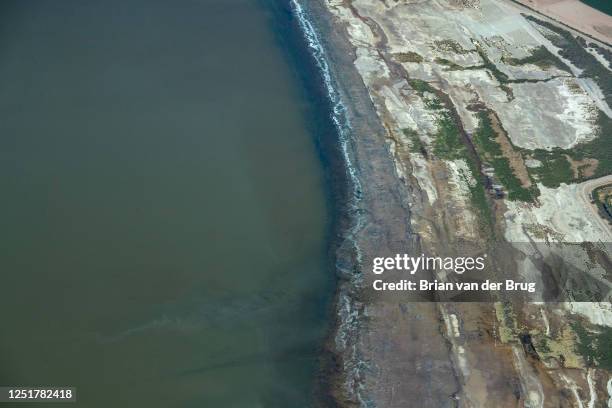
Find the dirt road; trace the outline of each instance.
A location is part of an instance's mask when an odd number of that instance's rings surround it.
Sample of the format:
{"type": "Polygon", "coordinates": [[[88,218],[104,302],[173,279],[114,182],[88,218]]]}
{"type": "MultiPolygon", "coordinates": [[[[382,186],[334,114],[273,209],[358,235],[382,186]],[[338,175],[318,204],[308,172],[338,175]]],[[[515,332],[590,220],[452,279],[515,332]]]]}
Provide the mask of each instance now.
{"type": "Polygon", "coordinates": [[[584,202],[586,208],[588,208],[592,213],[595,220],[599,223],[600,227],[604,230],[611,230],[611,227],[607,221],[603,219],[599,213],[598,207],[592,202],[592,198],[591,193],[597,188],[608,184],[612,184],[612,175],[608,175],[600,178],[587,181],[583,183],[579,184],[577,192],[580,200],[584,202]]]}

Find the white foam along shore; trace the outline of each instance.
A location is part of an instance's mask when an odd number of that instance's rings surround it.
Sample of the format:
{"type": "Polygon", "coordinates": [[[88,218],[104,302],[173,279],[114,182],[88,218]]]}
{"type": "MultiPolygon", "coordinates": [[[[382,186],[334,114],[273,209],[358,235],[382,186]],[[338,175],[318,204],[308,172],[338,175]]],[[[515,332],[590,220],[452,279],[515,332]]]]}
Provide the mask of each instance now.
{"type": "Polygon", "coordinates": [[[364,221],[361,212],[362,187],[357,168],[354,164],[351,149],[352,128],[346,106],[338,89],[329,63],[327,54],[316,28],[306,7],[297,0],[290,0],[292,11],[297,19],[305,40],[320,72],[332,107],[331,118],[336,128],[339,142],[348,177],[351,194],[347,203],[347,208],[350,225],[343,233],[343,241],[338,247],[350,246],[354,259],[353,265],[342,265],[340,260],[336,258],[336,267],[342,275],[350,277],[346,283],[338,285],[336,296],[336,312],[338,320],[332,334],[335,346],[335,353],[342,354],[344,385],[349,394],[355,389],[356,399],[361,400],[359,389],[362,387],[357,383],[363,364],[357,355],[356,347],[351,344],[351,339],[355,337],[355,333],[358,328],[358,314],[356,306],[350,294],[351,290],[360,286],[362,278],[358,271],[362,261],[361,251],[356,239],[358,232],[362,229],[364,221]]]}
{"type": "MultiPolygon", "coordinates": [[[[332,108],[331,118],[336,128],[348,176],[351,184],[349,186],[352,191],[352,202],[348,203],[351,209],[357,210],[362,190],[360,181],[358,177],[357,170],[353,163],[349,149],[351,133],[351,126],[350,121],[346,113],[346,106],[342,100],[340,93],[337,91],[327,58],[326,53],[318,34],[310,20],[304,7],[296,0],[291,0],[292,9],[298,21],[303,34],[313,57],[321,73],[322,77],[332,108]]],[[[359,218],[357,215],[355,226],[347,235],[347,239],[352,239],[353,233],[359,229],[359,218]]],[[[361,259],[359,248],[355,245],[357,261],[359,263],[361,259]]]]}

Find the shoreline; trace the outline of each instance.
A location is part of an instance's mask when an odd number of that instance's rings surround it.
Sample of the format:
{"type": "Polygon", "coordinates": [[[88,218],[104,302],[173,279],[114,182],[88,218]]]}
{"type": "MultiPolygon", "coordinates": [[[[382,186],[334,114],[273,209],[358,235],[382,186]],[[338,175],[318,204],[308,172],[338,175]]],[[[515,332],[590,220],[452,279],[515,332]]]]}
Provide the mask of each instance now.
{"type": "Polygon", "coordinates": [[[347,383],[357,384],[346,379],[358,377],[359,362],[352,355],[349,359],[345,353],[356,338],[356,313],[352,312],[355,298],[359,297],[359,285],[360,275],[357,271],[360,260],[359,248],[354,238],[360,228],[363,211],[361,201],[363,193],[354,154],[354,132],[369,121],[369,127],[380,126],[373,106],[356,114],[351,104],[345,104],[348,99],[346,87],[361,91],[358,101],[369,101],[368,93],[353,64],[355,53],[345,37],[339,35],[332,17],[318,0],[288,0],[283,11],[291,13],[290,38],[282,40],[293,63],[298,63],[302,83],[307,94],[317,102],[313,113],[326,116],[321,121],[311,125],[325,176],[327,204],[330,217],[326,241],[329,270],[332,274],[333,288],[326,306],[328,321],[327,335],[322,339],[319,357],[319,368],[313,390],[313,406],[326,408],[345,406],[344,390],[347,383]],[[340,78],[337,74],[339,67],[354,71],[348,85],[345,71],[340,78]],[[347,366],[352,366],[355,370],[347,370],[347,366]],[[338,58],[344,59],[340,64],[338,58]]]}
{"type": "Polygon", "coordinates": [[[372,261],[373,254],[388,254],[418,250],[420,244],[412,233],[408,203],[415,201],[414,192],[399,180],[386,138],[387,133],[381,122],[367,88],[354,63],[357,57],[356,50],[323,1],[317,0],[292,0],[303,8],[304,13],[302,17],[307,19],[307,29],[313,29],[322,52],[318,56],[316,48],[314,58],[323,57],[325,76],[334,93],[330,98],[339,97],[347,123],[346,133],[338,135],[347,171],[355,182],[344,187],[349,192],[344,203],[335,203],[341,209],[334,230],[334,238],[330,244],[330,255],[334,260],[337,282],[333,305],[332,321],[323,359],[324,372],[321,393],[325,398],[333,400],[336,406],[366,406],[371,399],[366,381],[366,373],[373,368],[364,354],[371,331],[363,326],[367,306],[374,300],[366,298],[367,277],[362,273],[372,261]]]}
{"type": "MultiPolygon", "coordinates": [[[[324,8],[313,1],[290,0],[292,11],[298,22],[308,49],[314,62],[317,66],[330,103],[330,114],[336,130],[336,152],[338,160],[343,167],[343,185],[333,185],[332,189],[342,191],[340,200],[333,203],[332,238],[328,244],[330,261],[337,280],[330,308],[330,322],[328,334],[321,356],[321,377],[316,389],[315,404],[324,407],[341,407],[342,390],[349,381],[346,367],[353,364],[343,352],[355,337],[356,323],[353,319],[351,299],[359,290],[358,280],[359,250],[353,237],[360,226],[360,201],[362,192],[357,169],[353,166],[352,147],[352,135],[354,131],[351,108],[344,104],[346,97],[340,84],[336,82],[335,65],[330,63],[330,53],[341,49],[328,46],[330,37],[324,35],[322,40],[320,33],[328,34],[332,32],[333,21],[324,8]],[[327,25],[328,31],[322,29],[321,25],[327,25]]],[[[354,52],[347,43],[342,49],[348,57],[354,52]]],[[[353,69],[352,61],[347,61],[346,68],[353,69]]],[[[328,171],[334,171],[333,165],[328,171]]]]}
{"type": "Polygon", "coordinates": [[[318,368],[313,374],[312,405],[318,407],[339,407],[332,388],[342,370],[337,369],[338,358],[333,345],[338,329],[338,296],[342,282],[348,279],[354,266],[354,247],[347,236],[353,228],[360,193],[359,181],[355,172],[351,172],[350,141],[350,126],[344,101],[328,62],[326,50],[321,49],[319,26],[315,29],[310,7],[312,0],[287,0],[280,3],[270,2],[272,12],[276,15],[272,20],[282,22],[275,28],[284,34],[276,39],[292,65],[305,97],[309,99],[311,105],[305,113],[307,118],[312,119],[308,124],[323,169],[327,211],[329,215],[324,241],[327,269],[330,274],[330,292],[324,296],[325,303],[322,307],[327,324],[327,334],[319,341],[318,368]]]}

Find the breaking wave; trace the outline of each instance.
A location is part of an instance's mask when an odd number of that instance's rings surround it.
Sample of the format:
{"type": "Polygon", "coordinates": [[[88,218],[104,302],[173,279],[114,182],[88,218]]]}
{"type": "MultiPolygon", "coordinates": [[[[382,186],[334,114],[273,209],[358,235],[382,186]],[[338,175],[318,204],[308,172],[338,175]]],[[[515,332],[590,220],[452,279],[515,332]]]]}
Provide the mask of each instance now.
{"type": "Polygon", "coordinates": [[[325,50],[315,29],[307,16],[307,12],[297,0],[290,0],[292,10],[298,21],[302,33],[310,51],[320,72],[332,107],[330,116],[337,131],[340,148],[346,168],[351,195],[347,203],[348,214],[351,225],[344,233],[343,241],[336,250],[336,268],[338,273],[348,278],[347,284],[341,284],[338,289],[338,298],[336,307],[339,319],[334,336],[336,352],[343,354],[343,361],[345,380],[344,387],[349,397],[354,399],[362,406],[369,406],[369,402],[363,396],[364,390],[361,381],[362,373],[369,365],[360,358],[358,349],[354,343],[359,329],[360,312],[351,295],[352,289],[360,287],[362,283],[362,275],[359,271],[362,260],[361,251],[356,238],[365,223],[363,211],[359,205],[363,195],[357,169],[352,158],[350,147],[352,131],[350,120],[340,94],[336,87],[325,50]]]}
{"type": "Polygon", "coordinates": [[[320,70],[326,91],[332,107],[331,118],[337,131],[342,154],[350,182],[350,187],[352,191],[352,199],[349,203],[350,209],[354,216],[355,222],[353,226],[348,233],[346,239],[352,242],[354,247],[357,263],[361,265],[361,254],[359,249],[354,240],[355,233],[360,229],[362,224],[358,202],[362,196],[362,190],[360,181],[349,150],[350,138],[352,128],[347,113],[347,108],[343,102],[340,94],[334,85],[334,80],[328,62],[325,50],[321,42],[317,32],[308,18],[306,12],[300,3],[296,0],[291,0],[290,2],[293,12],[297,19],[302,32],[317,66],[320,70]]]}

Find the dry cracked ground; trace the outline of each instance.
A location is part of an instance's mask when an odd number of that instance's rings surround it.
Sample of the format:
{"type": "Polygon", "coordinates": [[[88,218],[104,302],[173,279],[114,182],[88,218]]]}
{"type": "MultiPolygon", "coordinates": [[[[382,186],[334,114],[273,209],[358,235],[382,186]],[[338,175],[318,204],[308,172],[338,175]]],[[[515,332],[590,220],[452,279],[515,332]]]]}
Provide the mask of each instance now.
{"type": "MultiPolygon", "coordinates": [[[[493,276],[536,282],[549,292],[518,298],[497,294],[483,302],[418,302],[400,293],[361,293],[358,311],[361,328],[349,354],[342,356],[346,377],[335,393],[342,406],[395,407],[612,407],[612,309],[610,305],[612,270],[608,255],[612,232],[603,200],[593,200],[593,190],[605,191],[612,180],[612,80],[610,48],[507,0],[330,0],[322,1],[355,50],[354,62],[384,130],[383,139],[394,165],[395,181],[411,193],[399,198],[408,210],[404,215],[424,252],[448,256],[467,246],[475,253],[489,253],[493,276]]],[[[366,249],[362,267],[363,287],[368,288],[374,278],[366,249]]],[[[433,271],[438,280],[453,279],[433,271]]]]}

